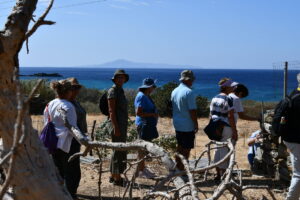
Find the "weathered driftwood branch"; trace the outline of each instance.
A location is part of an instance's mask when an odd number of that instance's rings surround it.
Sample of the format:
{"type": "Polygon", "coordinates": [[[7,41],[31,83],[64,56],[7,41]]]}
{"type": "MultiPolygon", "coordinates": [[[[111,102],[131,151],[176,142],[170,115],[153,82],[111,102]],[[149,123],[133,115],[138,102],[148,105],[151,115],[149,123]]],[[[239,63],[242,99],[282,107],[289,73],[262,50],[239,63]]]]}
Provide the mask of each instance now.
{"type": "Polygon", "coordinates": [[[146,194],[143,198],[143,200],[148,200],[150,198],[161,197],[165,198],[169,200],[172,199],[171,195],[166,193],[167,192],[160,192],[156,191],[158,192],[150,192],[146,193],[146,194]]]}
{"type": "Polygon", "coordinates": [[[23,121],[23,120],[28,109],[29,103],[32,98],[41,85],[42,81],[43,80],[39,80],[36,85],[31,92],[29,96],[25,102],[22,100],[21,94],[20,83],[18,79],[16,77],[18,74],[17,70],[15,78],[17,79],[15,80],[17,84],[17,91],[18,109],[18,113],[15,125],[15,128],[13,138],[13,143],[11,149],[1,161],[1,165],[5,163],[10,157],[8,171],[6,177],[6,179],[2,187],[2,189],[0,193],[0,199],[3,199],[12,178],[13,178],[13,174],[12,173],[14,169],[15,165],[16,156],[18,152],[18,147],[19,149],[25,140],[26,136],[26,135],[24,131],[22,131],[23,121]]]}
{"type": "MultiPolygon", "coordinates": [[[[235,155],[233,152],[230,156],[229,165],[223,176],[223,179],[220,185],[218,186],[213,195],[209,200],[215,200],[219,198],[224,192],[227,188],[228,189],[228,185],[229,185],[232,178],[232,171],[235,164],[235,155]]],[[[234,151],[234,147],[232,143],[228,143],[228,148],[229,146],[230,151],[234,151]]],[[[229,190],[231,193],[232,191],[229,190]]],[[[234,195],[236,195],[235,192],[234,195]]]]}
{"type": "MultiPolygon", "coordinates": [[[[222,142],[212,141],[208,144],[216,144],[220,146],[221,147],[225,146],[223,145],[228,145],[229,151],[225,157],[219,161],[217,162],[202,168],[199,168],[192,170],[191,171],[192,174],[203,172],[204,172],[207,170],[213,169],[214,168],[221,164],[229,159],[229,158],[234,152],[234,147],[231,142],[231,140],[228,140],[228,142],[222,142]]],[[[178,172],[173,172],[171,173],[164,179],[159,183],[157,185],[155,189],[157,190],[162,187],[163,187],[164,184],[170,180],[175,177],[181,176],[186,174],[186,172],[184,171],[176,171],[178,172]]]]}
{"type": "Polygon", "coordinates": [[[176,154],[176,156],[178,156],[181,160],[183,164],[189,180],[189,183],[191,191],[192,198],[195,200],[199,200],[197,190],[194,183],[194,178],[191,172],[190,171],[189,165],[186,159],[180,154],[176,154]]]}
{"type": "Polygon", "coordinates": [[[36,32],[36,31],[40,26],[45,25],[51,25],[55,24],[55,22],[46,20],[45,19],[52,7],[54,2],[54,0],[50,0],[50,1],[47,8],[46,8],[45,12],[41,15],[37,21],[32,20],[35,22],[35,23],[31,29],[27,32],[25,36],[26,44],[27,53],[29,53],[28,41],[30,36],[36,32]]]}

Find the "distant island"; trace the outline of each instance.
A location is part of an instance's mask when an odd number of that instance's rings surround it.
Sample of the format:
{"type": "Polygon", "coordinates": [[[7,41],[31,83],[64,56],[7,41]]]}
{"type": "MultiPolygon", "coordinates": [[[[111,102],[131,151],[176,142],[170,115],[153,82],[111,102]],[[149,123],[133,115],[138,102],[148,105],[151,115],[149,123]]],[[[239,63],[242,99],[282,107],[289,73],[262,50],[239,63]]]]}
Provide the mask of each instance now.
{"type": "Polygon", "coordinates": [[[34,73],[36,74],[26,75],[21,75],[19,76],[23,76],[38,77],[62,77],[62,75],[58,73],[34,73]]]}

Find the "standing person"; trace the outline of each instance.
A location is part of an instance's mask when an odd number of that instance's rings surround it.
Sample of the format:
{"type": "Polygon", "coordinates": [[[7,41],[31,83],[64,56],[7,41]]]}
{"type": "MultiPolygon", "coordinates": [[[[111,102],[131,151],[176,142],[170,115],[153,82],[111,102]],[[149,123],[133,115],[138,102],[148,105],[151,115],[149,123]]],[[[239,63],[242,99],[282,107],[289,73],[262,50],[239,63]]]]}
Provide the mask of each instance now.
{"type": "MultiPolygon", "coordinates": [[[[198,131],[197,113],[196,110],[197,109],[196,102],[196,96],[192,88],[193,83],[195,79],[194,73],[190,70],[185,70],[181,72],[181,78],[178,80],[181,81],[180,85],[172,91],[171,97],[173,112],[173,124],[176,132],[177,146],[177,152],[181,154],[188,160],[189,158],[191,149],[194,148],[195,135],[198,131]]],[[[176,156],[177,168],[180,170],[184,170],[184,167],[182,163],[180,158],[176,156]]]]}
{"type": "Polygon", "coordinates": [[[65,126],[62,113],[60,111],[62,108],[66,113],[67,119],[70,125],[77,128],[77,118],[76,111],[74,107],[70,101],[72,94],[72,86],[70,82],[66,80],[60,80],[62,81],[52,82],[51,85],[52,89],[56,92],[57,98],[49,102],[44,111],[44,120],[45,126],[48,122],[48,120],[51,120],[55,127],[55,131],[57,138],[58,136],[57,148],[52,155],[55,164],[60,174],[63,179],[65,184],[73,199],[77,199],[76,195],[76,191],[78,186],[78,170],[73,170],[75,165],[79,164],[75,162],[68,163],[68,160],[71,155],[72,151],[77,148],[77,144],[74,141],[71,131],[65,126]]]}
{"type": "Polygon", "coordinates": [[[238,82],[234,82],[230,85],[233,87],[233,92],[232,92],[228,95],[231,99],[233,103],[234,115],[235,122],[236,124],[239,118],[246,120],[253,121],[259,120],[259,118],[257,117],[252,117],[245,114],[243,106],[241,100],[241,98],[244,98],[248,96],[249,94],[248,88],[242,84],[236,83],[238,82]]]}
{"type": "MultiPolygon", "coordinates": [[[[137,127],[138,134],[140,139],[151,142],[154,139],[158,137],[157,125],[158,117],[158,113],[155,104],[151,98],[150,95],[155,89],[156,87],[155,82],[152,78],[147,78],[143,80],[143,85],[139,87],[139,91],[136,97],[134,102],[136,113],[136,118],[135,123],[137,127]]],[[[155,174],[145,167],[145,165],[144,161],[139,164],[139,176],[142,177],[151,178],[155,177],[155,174]]],[[[145,153],[141,152],[140,151],[138,156],[140,160],[141,159],[145,156],[145,153]]]]}
{"type": "MultiPolygon", "coordinates": [[[[77,126],[81,132],[83,134],[88,132],[87,128],[86,113],[85,109],[82,107],[78,101],[75,100],[78,95],[82,86],[81,86],[76,78],[68,78],[67,80],[71,83],[72,91],[71,98],[70,96],[70,101],[73,105],[75,108],[76,113],[77,117],[77,126]]],[[[72,192],[72,193],[76,194],[80,181],[81,177],[80,162],[80,157],[76,158],[70,162],[68,162],[68,173],[72,173],[74,175],[70,178],[74,181],[72,181],[73,184],[71,188],[72,192]]],[[[79,142],[74,138],[72,140],[71,148],[69,154],[70,156],[76,153],[80,152],[80,148],[81,146],[79,142]]]]}
{"type": "MultiPolygon", "coordinates": [[[[123,86],[129,79],[129,75],[123,70],[120,69],[115,71],[112,81],[115,83],[108,91],[107,95],[109,111],[109,122],[108,127],[112,138],[112,142],[126,142],[127,137],[128,115],[128,111],[127,100],[124,93],[123,86]]],[[[126,167],[127,152],[123,151],[113,151],[110,166],[111,175],[110,180],[114,185],[124,186],[124,180],[120,175],[125,171],[126,167]]]]}
{"type": "MultiPolygon", "coordinates": [[[[300,110],[300,96],[296,96],[292,101],[292,106],[288,113],[288,122],[287,126],[288,130],[286,134],[281,136],[283,140],[290,152],[290,157],[292,165],[293,175],[292,173],[292,178],[286,200],[299,200],[300,194],[300,125],[299,127],[300,121],[300,116],[299,118],[300,110]]],[[[292,97],[300,93],[300,72],[297,76],[298,84],[298,88],[291,93],[290,97],[292,97]]]]}
{"type": "MultiPolygon", "coordinates": [[[[223,129],[221,141],[224,142],[231,138],[235,141],[237,141],[238,137],[237,133],[236,124],[234,118],[234,113],[232,100],[226,95],[230,94],[232,92],[232,88],[231,85],[233,82],[228,78],[224,78],[219,81],[219,83],[220,93],[212,99],[210,107],[210,111],[211,119],[214,120],[220,120],[226,124],[223,129]]],[[[215,153],[214,159],[214,163],[215,163],[223,159],[228,152],[228,148],[226,147],[221,147],[223,148],[218,148],[215,153]]],[[[229,161],[227,160],[228,161],[224,162],[216,167],[217,173],[215,180],[220,180],[227,167],[228,167],[229,161]]]]}

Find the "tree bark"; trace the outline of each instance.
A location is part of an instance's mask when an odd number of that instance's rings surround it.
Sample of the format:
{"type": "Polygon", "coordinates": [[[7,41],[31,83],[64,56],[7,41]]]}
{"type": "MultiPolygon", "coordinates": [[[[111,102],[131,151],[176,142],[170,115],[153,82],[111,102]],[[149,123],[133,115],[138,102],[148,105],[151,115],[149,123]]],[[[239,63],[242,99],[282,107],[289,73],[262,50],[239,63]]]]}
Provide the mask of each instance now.
{"type": "MultiPolygon", "coordinates": [[[[18,56],[19,52],[23,45],[33,12],[35,11],[38,0],[17,0],[12,12],[9,16],[4,29],[0,33],[0,134],[3,140],[4,153],[2,157],[11,150],[13,140],[13,136],[17,115],[17,81],[14,80],[15,72],[19,68],[18,56]]],[[[31,118],[26,111],[22,127],[22,134],[27,135],[25,141],[17,151],[15,161],[15,167],[12,169],[10,185],[14,186],[15,195],[15,199],[30,200],[35,200],[72,199],[68,192],[63,186],[52,160],[40,141],[38,137],[37,131],[32,128],[31,118]]]]}

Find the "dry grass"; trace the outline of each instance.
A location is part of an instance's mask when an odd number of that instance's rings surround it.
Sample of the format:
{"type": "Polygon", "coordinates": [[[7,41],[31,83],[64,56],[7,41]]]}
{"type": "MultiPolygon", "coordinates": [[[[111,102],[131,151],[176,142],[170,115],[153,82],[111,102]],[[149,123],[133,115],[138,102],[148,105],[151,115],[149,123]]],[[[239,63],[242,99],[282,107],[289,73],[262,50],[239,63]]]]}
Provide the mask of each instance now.
{"type": "MultiPolygon", "coordinates": [[[[246,140],[251,133],[259,128],[258,122],[252,122],[240,120],[238,124],[239,139],[236,146],[236,156],[238,167],[244,171],[249,171],[249,167],[247,157],[248,148],[246,144],[246,140]]],[[[96,199],[98,192],[98,165],[92,165],[82,164],[82,177],[78,193],[83,195],[81,199],[96,199]]],[[[198,119],[200,130],[196,138],[196,148],[191,151],[191,159],[197,157],[205,147],[209,140],[202,130],[208,123],[207,117],[198,119]]],[[[117,197],[122,196],[123,188],[115,186],[108,182],[109,173],[104,173],[102,179],[102,195],[108,197],[104,199],[115,199],[111,197],[117,197]]],[[[249,176],[244,178],[244,183],[249,184],[268,185],[275,191],[283,188],[271,179],[259,177],[253,177],[249,176]]],[[[165,118],[159,119],[158,129],[160,134],[174,134],[174,130],[171,119],[165,118]]],[[[249,190],[244,192],[247,198],[252,200],[257,199],[261,199],[263,195],[268,199],[272,199],[268,193],[264,190],[249,190]]],[[[216,187],[216,183],[209,181],[201,188],[209,197],[216,187]]],[[[92,125],[95,119],[98,124],[105,120],[105,116],[101,115],[88,115],[87,120],[89,125],[92,125]]],[[[154,184],[153,181],[138,180],[140,184],[145,186],[154,184]]],[[[134,195],[136,197],[141,197],[145,189],[140,190],[135,190],[134,195]]],[[[284,194],[281,192],[275,194],[275,198],[278,200],[284,199],[284,194]]],[[[220,199],[231,199],[231,195],[229,193],[225,193],[220,199]]],[[[32,116],[33,121],[41,120],[41,116],[32,116]]],[[[103,168],[108,169],[108,162],[106,162],[103,168]]],[[[157,167],[148,162],[148,166],[157,167]]],[[[210,172],[214,174],[214,171],[210,172]]]]}

